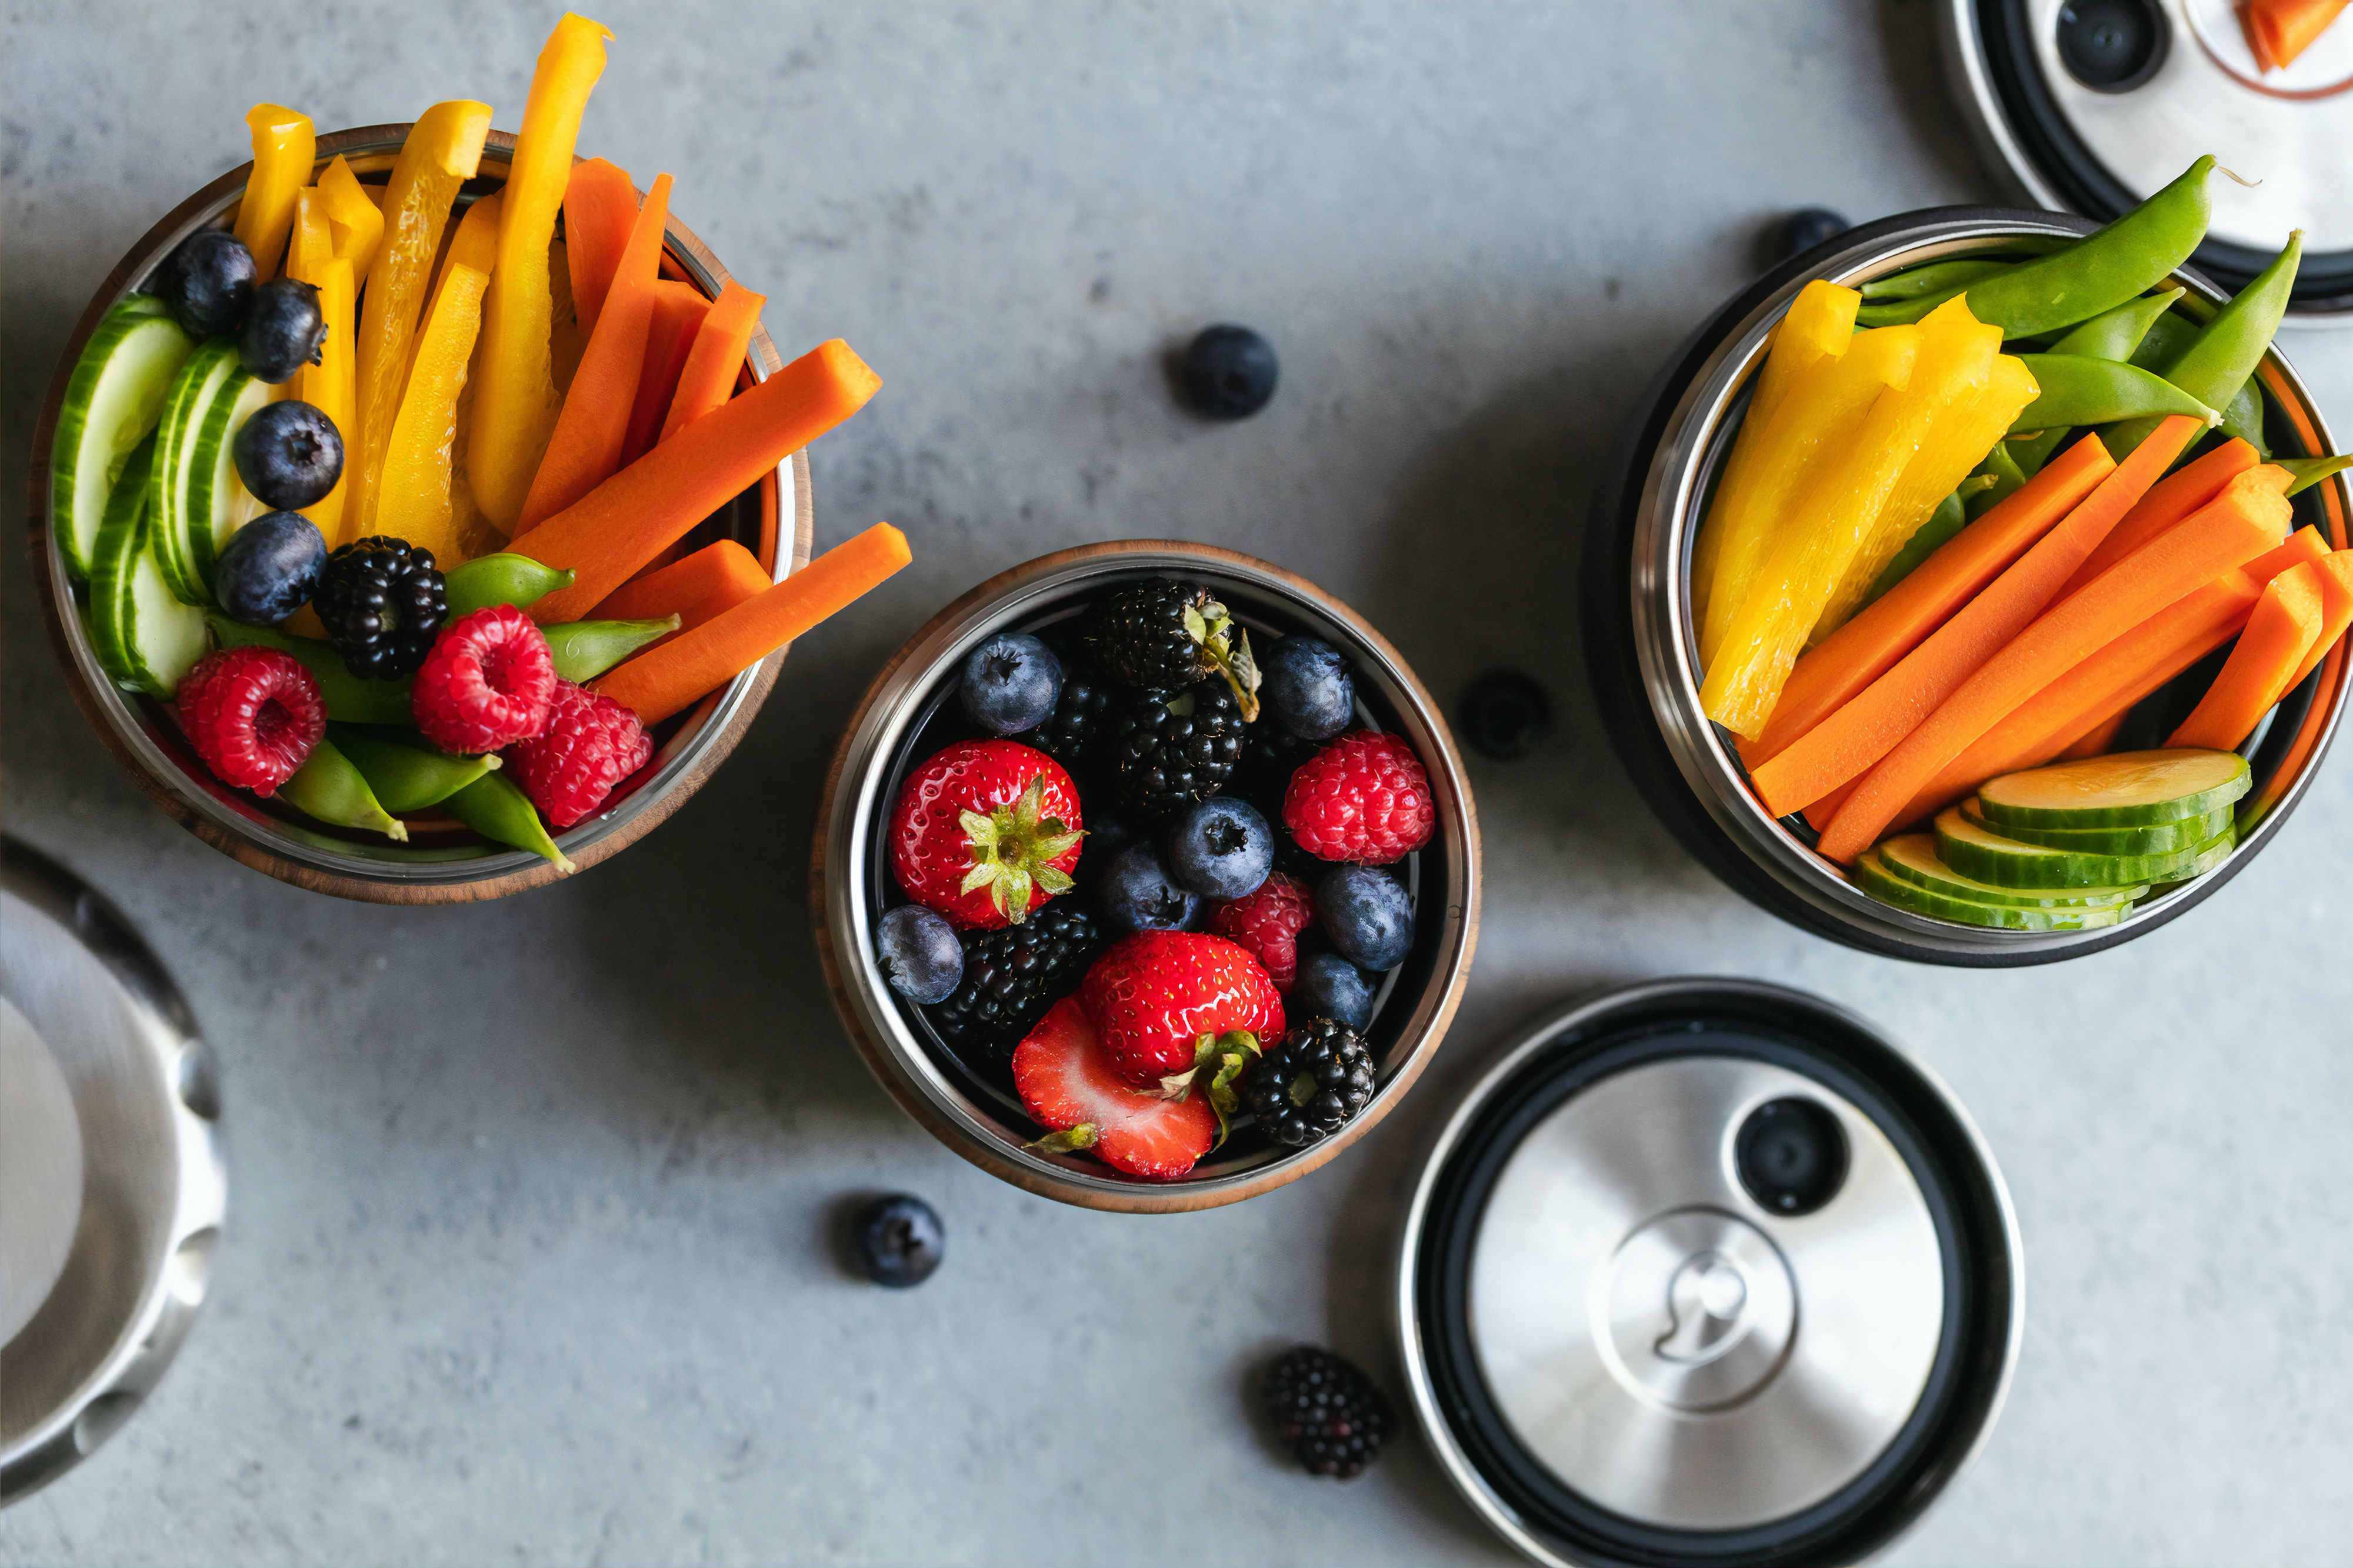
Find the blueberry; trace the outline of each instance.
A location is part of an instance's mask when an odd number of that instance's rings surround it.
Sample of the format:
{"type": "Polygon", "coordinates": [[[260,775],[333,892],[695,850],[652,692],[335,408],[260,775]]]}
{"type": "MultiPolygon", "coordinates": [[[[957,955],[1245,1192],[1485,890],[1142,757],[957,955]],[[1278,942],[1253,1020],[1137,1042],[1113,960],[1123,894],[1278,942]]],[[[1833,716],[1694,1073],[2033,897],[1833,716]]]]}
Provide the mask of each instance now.
{"type": "Polygon", "coordinates": [[[1325,952],[1303,955],[1299,961],[1295,980],[1286,1002],[1286,1016],[1303,1021],[1316,1017],[1329,1018],[1360,1033],[1370,1026],[1375,988],[1359,969],[1336,953],[1325,952]]]}
{"type": "Polygon", "coordinates": [[[216,558],[213,585],[220,607],[235,620],[252,625],[277,625],[315,596],[324,571],[329,552],[319,530],[307,517],[291,510],[276,510],[249,521],[232,536],[216,558]]]}
{"type": "Polygon", "coordinates": [[[345,453],[340,433],[326,414],[309,403],[289,399],[268,403],[247,419],[233,439],[232,454],[241,480],[256,498],[272,508],[293,510],[311,505],[327,497],[342,476],[345,453]]]}
{"type": "Polygon", "coordinates": [[[1353,683],[1348,661],[1328,643],[1310,636],[1292,634],[1270,644],[1259,661],[1262,677],[1261,698],[1266,709],[1289,732],[1306,740],[1325,741],[1347,728],[1354,716],[1353,683]]]}
{"type": "Polygon", "coordinates": [[[157,292],[164,298],[182,327],[198,339],[235,330],[244,320],[253,295],[257,268],[249,249],[227,230],[205,230],[185,240],[164,263],[157,292]]]}
{"type": "Polygon", "coordinates": [[[1380,870],[1359,865],[1345,865],[1325,875],[1314,895],[1322,928],[1341,954],[1364,969],[1379,972],[1397,966],[1409,952],[1413,939],[1413,914],[1405,888],[1380,870]]]}
{"type": "Polygon", "coordinates": [[[1549,702],[1544,690],[1531,679],[1514,672],[1498,672],[1482,678],[1466,690],[1459,713],[1464,737],[1471,747],[1493,759],[1509,761],[1526,754],[1542,739],[1549,722],[1549,702]]]}
{"type": "Polygon", "coordinates": [[[1012,735],[1033,729],[1054,710],[1062,685],[1062,668],[1055,654],[1038,637],[1022,634],[999,634],[986,640],[968,656],[963,666],[960,691],[961,707],[973,723],[997,735],[1012,735]]]}
{"type": "Polygon", "coordinates": [[[1170,868],[1178,885],[1209,899],[1227,900],[1246,897],[1262,885],[1272,868],[1276,846],[1274,834],[1259,810],[1242,800],[1220,795],[1193,805],[1180,813],[1169,830],[1166,850],[1170,868]]]}
{"type": "Polygon", "coordinates": [[[892,988],[916,1004],[930,1005],[943,1001],[955,991],[963,975],[963,949],[954,928],[937,912],[922,905],[905,904],[890,909],[880,921],[876,941],[878,963],[892,988]]]}
{"type": "Polygon", "coordinates": [[[1762,247],[1767,267],[1776,266],[1810,250],[1852,227],[1846,217],[1832,210],[1821,207],[1807,207],[1787,215],[1767,228],[1762,247]]]}
{"type": "Polygon", "coordinates": [[[912,1195],[901,1194],[878,1198],[860,1215],[854,1233],[854,1251],[859,1268],[875,1284],[894,1288],[909,1288],[923,1282],[937,1269],[944,1256],[944,1228],[937,1214],[928,1204],[912,1195]]]}
{"type": "Polygon", "coordinates": [[[1201,900],[1174,880],[1157,845],[1148,840],[1135,840],[1115,852],[1105,866],[1096,897],[1100,912],[1113,936],[1123,936],[1146,930],[1176,931],[1192,929],[1202,917],[1201,900]]]}
{"type": "Polygon", "coordinates": [[[305,364],[322,363],[322,348],[327,331],[314,285],[281,276],[254,289],[240,334],[238,356],[245,370],[265,384],[279,384],[291,377],[305,364]]]}
{"type": "Polygon", "coordinates": [[[1280,371],[1274,351],[1265,338],[1247,327],[1221,323],[1207,328],[1192,341],[1183,358],[1182,383],[1187,400],[1196,413],[1215,419],[1240,419],[1257,413],[1272,397],[1280,371]]]}

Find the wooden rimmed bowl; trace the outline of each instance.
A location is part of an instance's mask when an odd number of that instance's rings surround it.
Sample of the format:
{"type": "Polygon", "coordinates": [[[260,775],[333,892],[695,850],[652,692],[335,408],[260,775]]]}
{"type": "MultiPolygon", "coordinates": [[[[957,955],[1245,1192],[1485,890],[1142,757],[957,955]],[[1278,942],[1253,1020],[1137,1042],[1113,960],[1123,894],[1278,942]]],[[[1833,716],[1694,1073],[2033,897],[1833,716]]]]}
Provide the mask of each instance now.
{"type": "Polygon", "coordinates": [[[1443,1039],[1466,984],[1478,930],[1481,850],[1476,815],[1459,753],[1439,707],[1391,646],[1354,611],[1304,578],[1239,552],[1178,541],[1127,541],[1079,547],[1039,558],[986,581],[936,615],[885,666],[864,695],[832,761],[814,847],[812,925],[836,1005],[868,1066],[898,1103],[953,1151],[993,1174],[1035,1194],[1085,1207],[1124,1213],[1181,1212],[1223,1205],[1284,1185],[1328,1162],[1362,1136],[1405,1096],[1443,1039]],[[1286,1150],[1245,1127],[1182,1181],[1157,1184],[1127,1177],[1087,1155],[1050,1156],[1027,1146],[1040,1134],[1024,1115],[1006,1068],[950,1048],[918,1009],[890,989],[873,957],[874,923],[900,898],[886,864],[886,821],[909,769],[965,731],[955,701],[959,668],[972,648],[995,633],[1052,628],[1113,587],[1156,575],[1206,584],[1261,643],[1290,632],[1310,632],[1339,648],[1354,664],[1359,723],[1396,732],[1410,743],[1429,773],[1438,818],[1430,843],[1396,867],[1415,900],[1416,935],[1410,956],[1382,980],[1366,1040],[1379,1068],[1374,1100],[1337,1134],[1300,1151],[1286,1150]]]}
{"type": "MultiPolygon", "coordinates": [[[[89,305],[65,349],[37,423],[30,462],[29,545],[37,596],[73,697],[107,750],[164,811],[197,837],[244,864],[301,887],[350,899],[403,904],[455,903],[496,898],[545,884],[562,874],[536,855],[490,843],[438,812],[412,816],[406,845],[325,826],[283,805],[221,784],[193,753],[168,705],[119,689],[107,678],[89,642],[80,595],[71,584],[54,536],[49,493],[52,441],[67,387],[86,342],[106,311],[145,282],[155,267],[192,233],[231,221],[252,170],[248,163],[195,193],[153,226],[111,271],[89,305]]],[[[656,756],[599,815],[555,836],[569,858],[583,868],[607,858],[650,831],[695,793],[733,750],[776,682],[786,653],[780,650],[653,732],[656,756]]],[[[806,453],[797,453],[691,533],[688,549],[731,537],[751,549],[776,581],[807,564],[813,539],[813,503],[806,453]]],[[[341,154],[364,181],[388,174],[409,127],[393,124],[341,131],[318,139],[318,166],[341,154]]],[[[662,271],[715,297],[730,275],[701,241],[672,217],[667,229],[662,271]]],[[[516,139],[493,131],[461,203],[499,188],[504,182],[516,139]]],[[[754,332],[739,386],[765,379],[783,363],[764,329],[754,332]]]]}

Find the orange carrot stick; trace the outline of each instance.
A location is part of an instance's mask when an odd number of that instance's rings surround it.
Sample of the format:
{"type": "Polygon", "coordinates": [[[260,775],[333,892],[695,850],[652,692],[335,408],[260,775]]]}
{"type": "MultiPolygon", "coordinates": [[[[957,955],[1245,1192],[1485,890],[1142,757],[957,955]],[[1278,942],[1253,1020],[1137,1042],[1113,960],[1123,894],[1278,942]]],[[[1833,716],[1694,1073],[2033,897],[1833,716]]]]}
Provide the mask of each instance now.
{"type": "Polygon", "coordinates": [[[2306,563],[2277,576],[2266,586],[2225,665],[2190,715],[2164,743],[2168,748],[2236,749],[2290,688],[2290,677],[2317,640],[2324,616],[2317,566],[2306,563]]]}
{"type": "Polygon", "coordinates": [[[2054,760],[2059,761],[2082,759],[2106,754],[2130,714],[2128,710],[2115,714],[2094,725],[2062,750],[2054,760]]]}
{"type": "Polygon", "coordinates": [[[2334,22],[2346,6],[2347,0],[2247,0],[2241,17],[2252,49],[2265,68],[2284,68],[2292,63],[2334,22]]]}
{"type": "Polygon", "coordinates": [[[2242,439],[2233,438],[2158,483],[2116,526],[2063,589],[2060,597],[2082,587],[2119,561],[2211,501],[2228,481],[2262,460],[2253,447],[2242,439]]]}
{"type": "Polygon", "coordinates": [[[709,309],[694,339],[658,438],[665,441],[681,428],[725,403],[734,391],[751,338],[766,298],[744,289],[730,279],[709,309]]]}
{"type": "Polygon", "coordinates": [[[655,285],[654,312],[649,331],[645,357],[622,449],[622,464],[632,462],[652,446],[702,323],[712,303],[690,283],[661,279],[655,285]]]}
{"type": "Polygon", "coordinates": [[[2058,524],[1892,669],[1781,753],[1752,772],[1752,781],[1776,816],[1803,807],[1880,762],[1983,664],[2043,612],[2084,557],[2162,473],[2200,426],[2188,416],[2176,416],[2161,426],[2058,524]]]}
{"type": "Polygon", "coordinates": [[[516,539],[585,496],[617,470],[643,366],[655,306],[657,282],[671,179],[658,175],[637,220],[597,323],[565,399],[515,528],[516,539]]]}
{"type": "Polygon", "coordinates": [[[810,562],[807,567],[703,625],[628,661],[593,684],[596,689],[635,710],[643,723],[653,724],[678,712],[837,612],[910,563],[912,555],[904,534],[887,522],[879,524],[810,562]]]}
{"type": "Polygon", "coordinates": [[[582,163],[572,168],[563,200],[567,265],[577,320],[584,338],[592,334],[638,214],[639,201],[628,174],[600,157],[582,163]]]}
{"type": "Polygon", "coordinates": [[[2338,552],[2316,563],[2317,583],[2323,600],[2323,618],[2317,639],[2288,680],[2285,690],[2294,691],[2307,677],[2353,622],[2353,552],[2338,552]]]}
{"type": "Polygon", "coordinates": [[[1990,730],[1938,774],[1898,816],[1899,824],[1923,820],[1970,794],[1980,781],[2052,762],[2077,739],[2126,716],[2133,708],[2239,634],[2269,578],[2299,563],[2327,558],[2328,550],[2315,528],[2299,529],[2286,542],[2186,596],[2083,660],[1990,730]]]}
{"type": "MultiPolygon", "coordinates": [[[[2225,572],[2257,557],[2281,541],[2293,512],[2284,497],[2285,472],[2264,466],[2235,479],[2215,502],[2042,616],[1968,676],[1941,705],[1879,761],[1837,814],[1820,839],[1820,854],[1851,866],[1917,793],[1977,740],[2073,666],[2121,634],[2225,572]]],[[[2149,442],[2169,438],[2163,425],[2149,442]]]]}
{"type": "Polygon", "coordinates": [[[1752,769],[1778,754],[1892,668],[2066,516],[2116,468],[2104,445],[2088,434],[2045,465],[2031,480],[1941,547],[1889,591],[1798,660],[1762,738],[1741,744],[1742,756],[1752,769]]]}
{"type": "Polygon", "coordinates": [[[587,619],[652,619],[681,613],[735,581],[754,584],[754,592],[770,585],[771,580],[749,550],[734,540],[723,540],[698,551],[668,566],[637,578],[620,587],[591,612],[587,619]]]}
{"type": "Polygon", "coordinates": [[[878,391],[882,382],[840,339],[828,341],[656,447],[533,531],[527,554],[551,566],[575,571],[575,584],[535,602],[530,614],[543,625],[578,619],[673,542],[788,456],[849,418],[878,391]]]}

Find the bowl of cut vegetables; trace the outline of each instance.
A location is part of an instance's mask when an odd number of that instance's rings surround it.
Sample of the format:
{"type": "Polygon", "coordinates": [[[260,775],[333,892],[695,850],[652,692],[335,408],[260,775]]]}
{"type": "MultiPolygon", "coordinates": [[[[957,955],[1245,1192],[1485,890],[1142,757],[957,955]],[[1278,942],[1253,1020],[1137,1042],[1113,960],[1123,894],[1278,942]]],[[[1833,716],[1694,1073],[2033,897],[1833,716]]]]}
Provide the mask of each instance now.
{"type": "Polygon", "coordinates": [[[1904,215],[1849,231],[1785,265],[1715,312],[1662,374],[1620,449],[1589,538],[1585,592],[1588,662],[1615,743],[1665,826],[1729,886],[1801,927],[1869,952],[1973,967],[2041,963],[2113,945],[2186,912],[2263,847],[2307,788],[2346,703],[2344,634],[2353,619],[2346,468],[2312,397],[2272,342],[2294,284],[2301,237],[2233,297],[2185,267],[2206,228],[2211,157],[2103,229],[2063,214],[1955,207],[1904,215]]]}
{"type": "Polygon", "coordinates": [[[670,212],[670,175],[640,193],[625,171],[573,152],[583,109],[606,60],[603,27],[566,16],[542,53],[519,135],[492,131],[488,104],[436,103],[413,122],[317,134],[299,111],[263,103],[248,114],[256,157],[196,193],[157,224],[106,278],[68,344],[35,431],[31,505],[33,574],[68,684],[104,745],[172,817],[237,860],[311,889],[388,903],[478,900],[540,885],[618,852],[677,809],[731,752],[777,679],[785,644],[906,561],[904,539],[884,524],[814,563],[807,443],[856,411],[881,383],[839,340],[786,363],[760,328],[761,305],[670,212]]]}

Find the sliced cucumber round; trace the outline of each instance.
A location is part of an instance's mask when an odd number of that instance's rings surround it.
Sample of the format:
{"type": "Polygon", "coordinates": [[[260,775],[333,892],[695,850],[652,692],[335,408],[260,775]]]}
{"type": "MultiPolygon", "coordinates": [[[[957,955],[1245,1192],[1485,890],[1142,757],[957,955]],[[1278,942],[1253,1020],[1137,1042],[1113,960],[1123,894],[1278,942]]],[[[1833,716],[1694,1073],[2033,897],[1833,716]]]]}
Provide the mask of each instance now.
{"type": "Polygon", "coordinates": [[[254,378],[240,368],[217,392],[206,412],[190,457],[188,496],[189,539],[199,579],[209,588],[220,552],[239,527],[269,510],[248,491],[234,464],[234,440],[246,420],[279,395],[280,388],[254,378]]]}
{"type": "Polygon", "coordinates": [[[112,308],[92,334],[69,383],[52,444],[50,501],[53,531],[70,574],[79,581],[90,576],[100,531],[111,497],[132,449],[157,427],[167,395],[195,344],[152,296],[133,296],[112,308]]]}
{"type": "Polygon", "coordinates": [[[2130,908],[2129,901],[2094,906],[2042,907],[1987,902],[1955,897],[1891,874],[1882,864],[1878,847],[1858,858],[1855,880],[1866,892],[1894,906],[1917,913],[1972,926],[2028,931],[2062,931],[2096,929],[2116,925],[2130,908]]]}
{"type": "Polygon", "coordinates": [[[188,357],[167,394],[158,428],[158,446],[150,485],[148,524],[158,563],[174,590],[186,604],[202,605],[210,601],[207,581],[197,570],[187,509],[194,444],[206,410],[232,376],[241,374],[237,339],[220,337],[207,342],[188,357]]]}
{"type": "Polygon", "coordinates": [[[2247,760],[2233,752],[2180,749],[2120,753],[2055,764],[1998,777],[1978,786],[1982,816],[1998,828],[2014,826],[2074,829],[2142,826],[2202,816],[2238,800],[2252,788],[2247,760]]]}
{"type": "Polygon", "coordinates": [[[140,447],[126,466],[103,521],[90,583],[91,645],[102,666],[119,685],[168,700],[186,673],[210,649],[205,614],[181,602],[166,582],[157,563],[147,521],[148,473],[154,451],[153,439],[140,447]]]}
{"type": "Polygon", "coordinates": [[[2116,857],[2072,852],[2023,842],[2000,836],[1964,816],[1959,807],[1948,807],[1934,822],[1938,858],[1952,869],[1972,879],[2007,888],[2076,889],[2110,889],[2150,883],[2183,874],[2197,859],[2198,849],[2143,857],[2116,857]]]}
{"type": "Polygon", "coordinates": [[[2236,847],[2236,828],[2234,824],[2200,848],[2196,859],[2189,868],[2170,879],[2165,886],[2175,886],[2205,875],[2220,867],[2236,847]]]}
{"type": "Polygon", "coordinates": [[[1937,855],[1936,839],[1927,833],[1897,836],[1883,842],[1875,848],[1883,871],[1941,895],[1987,903],[2044,908],[2098,907],[2129,902],[2148,891],[2146,886],[2052,889],[2014,889],[1976,880],[1952,870],[1937,855]]]}
{"type": "Polygon", "coordinates": [[[2136,827],[2058,828],[1989,822],[1983,816],[1977,801],[1964,802],[1960,808],[1964,817],[2000,836],[2048,847],[2104,856],[2136,857],[2172,853],[2203,847],[2232,822],[2233,807],[2227,804],[2201,816],[2136,827]]]}

